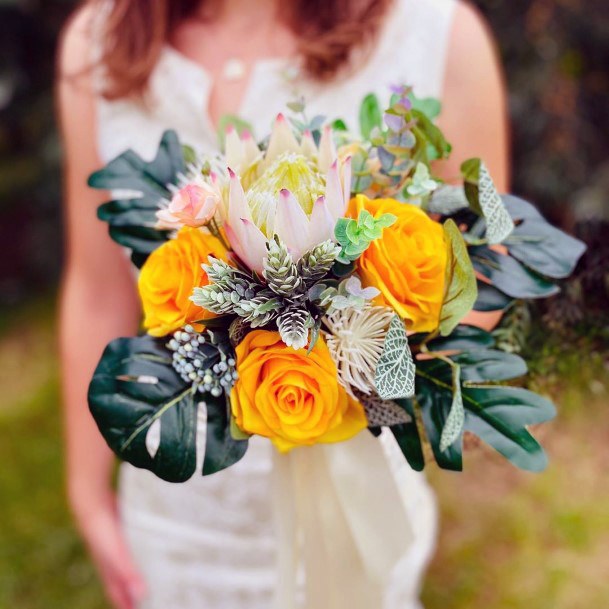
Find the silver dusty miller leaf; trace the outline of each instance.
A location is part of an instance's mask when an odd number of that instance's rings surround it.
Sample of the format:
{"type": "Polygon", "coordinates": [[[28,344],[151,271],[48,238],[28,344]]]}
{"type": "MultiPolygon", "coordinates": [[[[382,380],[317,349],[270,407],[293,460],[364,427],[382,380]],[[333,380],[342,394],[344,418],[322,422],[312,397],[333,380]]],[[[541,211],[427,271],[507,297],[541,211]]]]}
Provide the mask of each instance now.
{"type": "Polygon", "coordinates": [[[378,395],[385,400],[408,398],[413,397],[415,390],[415,364],[410,349],[404,324],[399,316],[395,315],[391,322],[385,339],[383,351],[377,363],[375,374],[375,385],[378,395]]]}
{"type": "Polygon", "coordinates": [[[486,237],[489,244],[499,244],[510,235],[514,228],[514,223],[499,195],[487,168],[484,163],[480,163],[478,188],[479,190],[479,203],[487,224],[486,237]]]}

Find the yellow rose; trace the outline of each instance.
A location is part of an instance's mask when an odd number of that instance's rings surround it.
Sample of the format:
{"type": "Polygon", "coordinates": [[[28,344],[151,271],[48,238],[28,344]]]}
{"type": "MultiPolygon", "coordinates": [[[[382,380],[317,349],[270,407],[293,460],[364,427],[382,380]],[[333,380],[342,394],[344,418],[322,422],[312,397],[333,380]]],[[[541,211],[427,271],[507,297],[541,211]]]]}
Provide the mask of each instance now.
{"type": "Polygon", "coordinates": [[[200,264],[207,262],[208,255],[225,260],[228,253],[218,238],[199,229],[185,227],[178,232],[176,238],[165,242],[150,255],[143,266],[139,277],[138,286],[144,313],[144,327],[151,336],[164,336],[192,321],[211,318],[214,314],[196,305],[190,299],[194,288],[208,284],[208,279],[200,264]]]}
{"type": "Polygon", "coordinates": [[[308,356],[306,349],[295,350],[285,345],[277,332],[257,330],[248,333],[236,349],[238,378],[231,394],[232,411],[238,426],[245,432],[268,437],[282,453],[300,445],[340,442],[351,438],[367,426],[367,420],[362,406],[350,396],[338,382],[336,366],[322,337],[308,356]]]}
{"type": "Polygon", "coordinates": [[[408,329],[415,332],[434,331],[438,326],[444,293],[447,258],[447,248],[442,227],[417,206],[392,199],[370,199],[358,194],[350,203],[348,216],[356,218],[364,208],[376,217],[388,212],[397,217],[397,221],[388,228],[384,229],[382,238],[374,241],[358,260],[357,267],[364,286],[374,286],[381,291],[375,302],[392,308],[406,321],[408,329]]]}

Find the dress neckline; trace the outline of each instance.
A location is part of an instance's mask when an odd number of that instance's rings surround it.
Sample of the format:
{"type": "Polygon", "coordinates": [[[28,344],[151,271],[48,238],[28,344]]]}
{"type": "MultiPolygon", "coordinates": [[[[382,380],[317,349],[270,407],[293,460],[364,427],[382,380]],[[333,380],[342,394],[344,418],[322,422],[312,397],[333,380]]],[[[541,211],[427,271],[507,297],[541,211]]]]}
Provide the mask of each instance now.
{"type": "MultiPolygon", "coordinates": [[[[174,73],[179,74],[181,84],[184,85],[184,73],[188,73],[191,84],[191,89],[202,114],[202,120],[211,132],[216,133],[218,128],[212,119],[209,109],[209,102],[214,80],[208,69],[202,64],[186,55],[167,42],[162,48],[161,59],[181,68],[174,73]]],[[[262,75],[273,74],[277,75],[284,73],[286,80],[293,78],[299,71],[296,57],[264,57],[253,60],[244,91],[237,110],[234,115],[244,118],[248,115],[247,109],[254,96],[256,88],[262,75]]]]}

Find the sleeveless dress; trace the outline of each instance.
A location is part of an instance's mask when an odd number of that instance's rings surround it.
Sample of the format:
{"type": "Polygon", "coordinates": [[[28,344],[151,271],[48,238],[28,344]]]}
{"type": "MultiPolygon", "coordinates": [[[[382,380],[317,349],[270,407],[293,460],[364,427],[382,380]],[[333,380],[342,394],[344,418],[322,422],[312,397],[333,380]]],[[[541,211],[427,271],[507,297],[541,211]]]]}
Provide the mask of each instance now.
{"type": "MultiPolygon", "coordinates": [[[[139,609],[271,609],[276,579],[276,546],[271,504],[272,446],[267,440],[254,436],[244,459],[230,469],[205,478],[196,473],[186,484],[169,484],[148,472],[123,463],[120,470],[119,493],[122,522],[135,559],[148,582],[149,595],[139,609]]],[[[357,129],[359,104],[365,95],[374,91],[382,102],[389,99],[391,85],[411,84],[418,97],[441,97],[446,52],[456,0],[397,0],[387,19],[376,46],[360,69],[348,78],[330,84],[316,85],[299,78],[297,69],[289,61],[272,59],[255,63],[239,114],[252,125],[257,138],[267,133],[277,113],[299,94],[305,96],[309,117],[320,113],[331,119],[342,118],[350,128],[357,129]]],[[[145,108],[127,100],[107,101],[99,97],[97,107],[98,152],[104,163],[130,147],[146,158],[152,158],[164,129],[175,129],[183,141],[203,154],[217,149],[217,135],[206,112],[212,83],[205,69],[167,45],[153,73],[150,85],[152,104],[145,108]]],[[[416,537],[407,556],[397,566],[385,593],[384,609],[421,609],[418,597],[423,573],[435,547],[437,517],[434,497],[423,475],[410,470],[391,435],[385,434],[382,439],[393,471],[399,482],[416,537]]],[[[205,422],[201,419],[198,432],[205,436],[205,422]]],[[[203,454],[198,454],[198,473],[201,469],[203,454]]]]}

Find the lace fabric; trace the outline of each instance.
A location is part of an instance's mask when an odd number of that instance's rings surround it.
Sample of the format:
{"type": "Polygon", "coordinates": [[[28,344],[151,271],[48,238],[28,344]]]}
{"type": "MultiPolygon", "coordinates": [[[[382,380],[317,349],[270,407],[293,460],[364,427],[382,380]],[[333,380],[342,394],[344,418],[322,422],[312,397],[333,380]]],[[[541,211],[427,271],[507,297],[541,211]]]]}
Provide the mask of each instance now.
{"type": "MultiPolygon", "coordinates": [[[[276,580],[275,535],[271,504],[271,444],[262,438],[253,438],[245,458],[229,470],[207,477],[196,474],[186,484],[168,484],[146,471],[122,464],[119,484],[121,512],[125,530],[136,560],[148,582],[150,594],[140,609],[270,609],[276,580]]],[[[261,61],[255,66],[242,105],[244,118],[252,124],[257,137],[267,132],[276,114],[297,95],[305,96],[308,113],[343,119],[353,129],[357,129],[359,101],[372,91],[382,100],[388,99],[390,84],[412,83],[416,95],[441,97],[445,58],[455,0],[398,0],[376,48],[363,67],[350,77],[322,87],[299,79],[295,67],[284,61],[261,61]]],[[[106,162],[129,147],[150,159],[164,130],[175,129],[183,140],[203,154],[216,151],[217,138],[206,111],[212,82],[204,68],[167,46],[150,80],[152,104],[145,107],[131,100],[108,101],[100,97],[97,106],[99,156],[106,162]]],[[[385,432],[381,438],[390,466],[407,501],[416,536],[411,552],[397,565],[386,591],[385,609],[418,609],[420,581],[435,544],[437,515],[434,497],[424,478],[409,468],[392,436],[385,432]]],[[[205,421],[199,420],[199,436],[204,439],[205,421]]],[[[199,453],[199,472],[203,460],[199,453]]]]}

